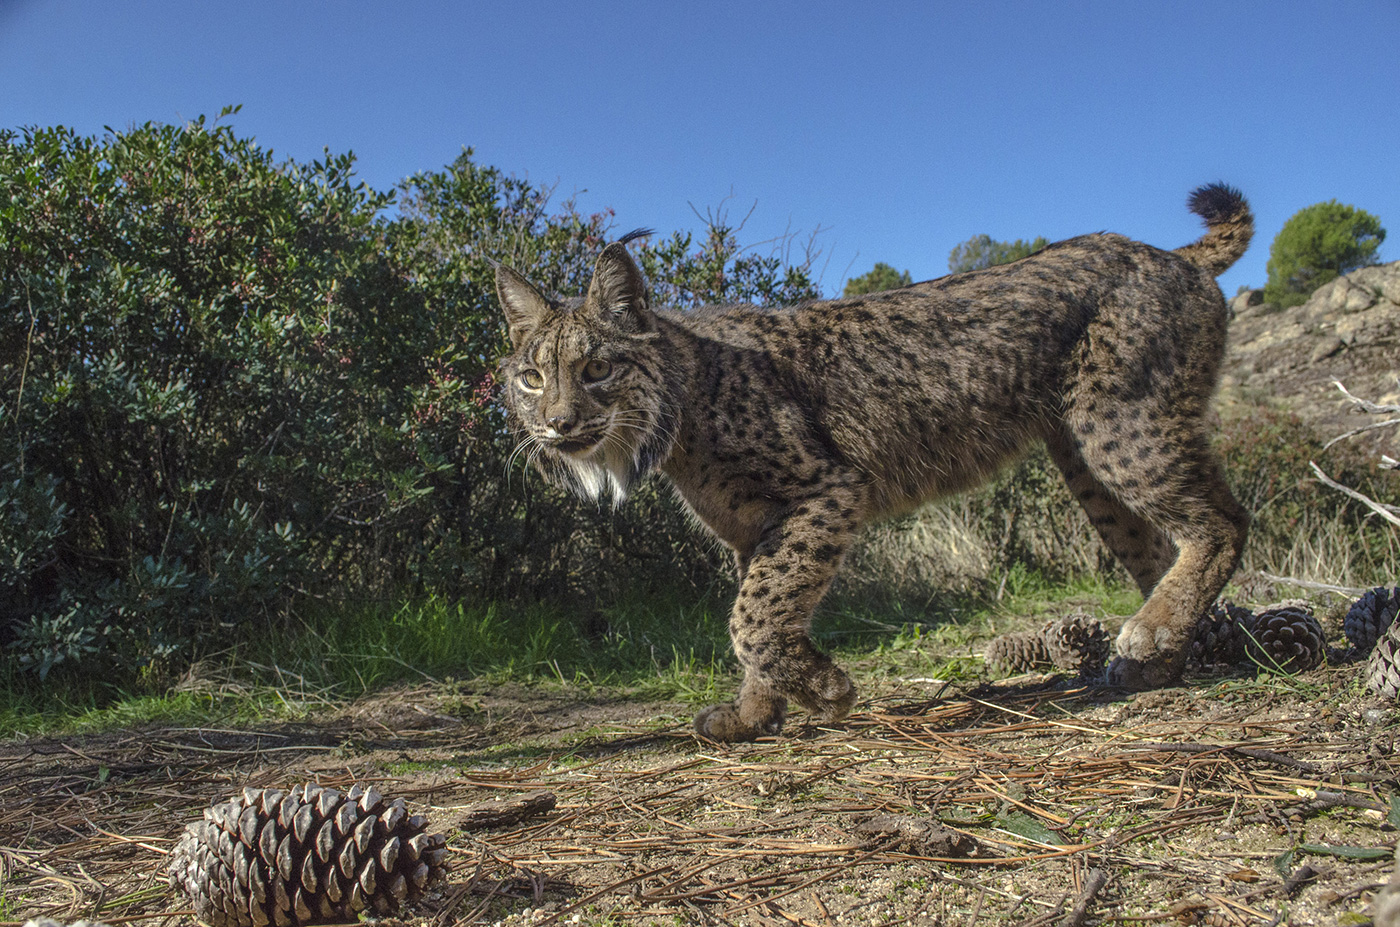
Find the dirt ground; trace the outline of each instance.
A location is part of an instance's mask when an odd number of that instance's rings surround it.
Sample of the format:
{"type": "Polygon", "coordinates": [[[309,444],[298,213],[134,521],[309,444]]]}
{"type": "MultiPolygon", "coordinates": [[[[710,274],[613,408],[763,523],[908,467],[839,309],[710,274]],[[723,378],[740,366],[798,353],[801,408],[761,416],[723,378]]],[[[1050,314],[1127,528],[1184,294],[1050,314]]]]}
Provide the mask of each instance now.
{"type": "Polygon", "coordinates": [[[159,925],[191,922],[189,902],[167,886],[165,855],[187,821],[244,786],[287,786],[310,780],[339,789],[366,780],[430,818],[430,830],[447,834],[453,870],[404,921],[415,924],[747,924],[756,925],[1365,924],[1393,867],[1392,798],[1400,791],[1396,707],[1363,694],[1355,665],[1320,669],[1284,682],[1200,676],[1181,688],[1134,695],[1040,675],[958,688],[927,679],[864,680],[866,699],[848,721],[827,730],[792,717],[783,737],[755,744],[721,745],[698,741],[689,730],[690,707],[552,687],[496,691],[429,687],[397,691],[343,707],[316,723],[241,729],[158,729],[0,743],[0,924],[40,915],[159,925]],[[465,831],[474,804],[541,791],[554,795],[554,809],[504,828],[465,831]]]}

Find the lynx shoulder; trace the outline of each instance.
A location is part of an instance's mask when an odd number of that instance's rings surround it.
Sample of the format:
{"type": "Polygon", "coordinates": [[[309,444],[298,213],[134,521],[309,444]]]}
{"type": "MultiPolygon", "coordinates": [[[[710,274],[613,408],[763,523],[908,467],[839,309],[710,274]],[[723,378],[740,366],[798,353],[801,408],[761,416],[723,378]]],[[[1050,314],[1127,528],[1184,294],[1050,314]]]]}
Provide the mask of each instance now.
{"type": "Polygon", "coordinates": [[[1216,596],[1238,563],[1248,524],[1209,448],[1205,419],[1224,351],[1228,311],[1214,278],[1245,253],[1254,228],[1249,208],[1239,192],[1218,183],[1194,191],[1187,205],[1207,222],[1203,238],[1171,252],[1108,233],[1061,241],[1017,262],[880,293],[773,310],[743,305],[681,312],[655,307],[624,239],[602,250],[586,298],[570,302],[549,299],[515,271],[501,266],[496,280],[512,348],[500,363],[506,410],[523,449],[546,476],[589,496],[619,501],[653,470],[667,476],[701,521],[733,551],[741,585],[729,620],[733,646],[746,673],[735,701],[706,709],[695,721],[700,735],[728,741],[780,731],[790,699],[825,721],[843,717],[857,698],[849,676],[810,642],[810,619],[860,525],[976,485],[1037,442],[1044,444],[1107,546],[1135,578],[1146,600],[1119,635],[1113,678],[1134,688],[1166,684],[1181,672],[1195,618],[1216,596]]]}

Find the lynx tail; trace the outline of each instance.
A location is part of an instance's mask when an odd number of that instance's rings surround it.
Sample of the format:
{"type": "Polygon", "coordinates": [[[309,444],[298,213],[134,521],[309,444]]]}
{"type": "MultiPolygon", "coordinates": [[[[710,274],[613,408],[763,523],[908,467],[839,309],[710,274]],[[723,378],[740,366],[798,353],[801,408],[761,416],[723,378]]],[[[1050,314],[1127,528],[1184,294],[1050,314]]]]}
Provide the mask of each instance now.
{"type": "Polygon", "coordinates": [[[1215,183],[1197,188],[1188,197],[1188,209],[1204,219],[1208,230],[1198,241],[1177,249],[1173,252],[1217,277],[1236,262],[1247,250],[1254,233],[1254,218],[1247,202],[1240,191],[1223,183],[1215,183]]]}

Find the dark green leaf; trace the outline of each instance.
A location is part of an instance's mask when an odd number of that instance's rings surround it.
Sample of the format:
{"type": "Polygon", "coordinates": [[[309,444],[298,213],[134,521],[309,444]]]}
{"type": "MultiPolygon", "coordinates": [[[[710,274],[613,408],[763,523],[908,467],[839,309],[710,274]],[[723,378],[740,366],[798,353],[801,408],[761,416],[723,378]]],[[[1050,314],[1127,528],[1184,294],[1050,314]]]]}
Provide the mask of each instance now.
{"type": "Polygon", "coordinates": [[[1049,829],[1037,819],[1018,810],[997,815],[997,823],[1002,829],[1040,844],[1059,846],[1065,844],[1060,836],[1049,829]]]}
{"type": "Polygon", "coordinates": [[[1305,843],[1298,846],[1298,850],[1309,854],[1355,859],[1374,859],[1387,858],[1393,855],[1394,851],[1390,849],[1346,846],[1338,846],[1322,844],[1309,844],[1305,843]]]}

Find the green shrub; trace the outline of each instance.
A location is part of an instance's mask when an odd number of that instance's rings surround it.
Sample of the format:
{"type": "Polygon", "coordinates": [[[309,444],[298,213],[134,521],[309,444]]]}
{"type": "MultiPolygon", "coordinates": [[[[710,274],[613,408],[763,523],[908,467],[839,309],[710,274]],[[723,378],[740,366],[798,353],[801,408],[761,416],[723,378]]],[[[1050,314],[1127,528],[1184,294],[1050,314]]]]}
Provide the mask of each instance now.
{"type": "Polygon", "coordinates": [[[347,165],[332,162],[299,171],[281,170],[252,146],[201,122],[182,128],[147,126],[98,142],[59,128],[0,136],[0,385],[0,451],[16,487],[47,487],[52,496],[45,530],[6,539],[30,551],[5,578],[4,607],[23,658],[46,671],[62,661],[109,649],[120,658],[149,661],[164,656],[201,629],[211,630],[278,607],[269,593],[294,582],[296,532],[321,493],[307,483],[304,493],[269,491],[293,469],[288,452],[312,437],[298,420],[316,397],[299,345],[314,325],[314,305],[330,310],[347,243],[380,204],[338,177],[347,165]]]}
{"type": "Polygon", "coordinates": [[[1272,243],[1267,267],[1268,277],[1264,290],[1264,300],[1285,307],[1302,304],[1317,289],[1328,282],[1361,267],[1378,263],[1377,250],[1387,234],[1377,217],[1363,210],[1331,200],[1307,207],[1294,214],[1284,225],[1272,243]]]}
{"type": "Polygon", "coordinates": [[[459,322],[394,254],[383,210],[393,199],[354,182],[350,156],[329,156],[310,165],[277,164],[252,142],[202,120],[183,126],[147,125],[97,140],[57,128],[5,134],[0,143],[0,458],[7,460],[3,506],[26,513],[0,536],[8,564],[0,579],[0,626],[21,660],[44,673],[62,663],[99,657],[120,673],[182,662],[200,645],[224,645],[238,625],[272,626],[299,595],[374,594],[412,579],[429,496],[439,505],[463,433],[493,427],[481,387],[486,363],[462,353],[459,322]]]}
{"type": "Polygon", "coordinates": [[[913,281],[908,269],[903,272],[896,270],[893,266],[883,262],[877,262],[871,270],[865,274],[847,280],[842,293],[843,297],[849,297],[890,290],[911,285],[913,281]]]}
{"type": "MultiPolygon", "coordinates": [[[[546,487],[517,460],[494,396],[492,369],[503,344],[490,261],[501,258],[562,295],[580,295],[607,234],[608,214],[581,216],[570,202],[551,212],[547,192],[462,156],[444,170],[417,175],[389,195],[355,182],[351,156],[329,156],[310,164],[282,163],[226,126],[200,120],[181,126],[151,124],[93,139],[59,128],[0,133],[0,571],[0,647],[43,676],[61,667],[103,668],[113,679],[153,676],[244,634],[275,632],[306,598],[396,601],[421,595],[479,599],[607,594],[636,580],[705,581],[722,562],[668,493],[649,487],[623,510],[602,510],[546,487]]],[[[804,269],[740,252],[731,229],[715,226],[698,254],[679,233],[651,254],[660,291],[684,289],[696,298],[787,300],[816,292],[804,269]]]]}
{"type": "Polygon", "coordinates": [[[950,253],[948,263],[950,273],[962,273],[1014,262],[1046,247],[1050,243],[1045,237],[1039,236],[1030,241],[1019,239],[1010,242],[995,240],[985,233],[973,237],[955,246],[950,253]]]}

